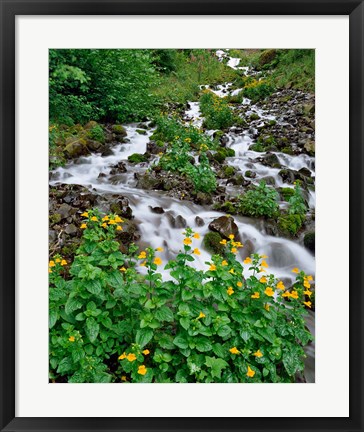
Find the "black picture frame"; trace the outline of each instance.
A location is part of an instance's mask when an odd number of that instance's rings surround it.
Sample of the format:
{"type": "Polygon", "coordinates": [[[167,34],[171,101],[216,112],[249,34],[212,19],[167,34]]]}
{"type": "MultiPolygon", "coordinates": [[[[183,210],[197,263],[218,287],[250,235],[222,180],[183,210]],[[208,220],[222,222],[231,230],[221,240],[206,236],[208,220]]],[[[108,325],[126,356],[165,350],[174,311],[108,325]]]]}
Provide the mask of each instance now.
{"type": "MultiPolygon", "coordinates": [[[[125,0],[88,1],[84,0],[0,0],[1,38],[0,61],[1,67],[0,164],[0,279],[1,283],[0,300],[1,351],[0,362],[0,431],[157,431],[243,430],[248,431],[288,430],[293,431],[363,431],[363,363],[363,319],[361,313],[364,309],[362,280],[364,264],[363,259],[363,172],[364,68],[364,0],[226,0],[125,0]],[[16,273],[15,262],[15,190],[15,15],[131,15],[298,15],[349,15],[350,25],[350,183],[350,321],[350,415],[346,418],[240,418],[236,417],[220,418],[25,418],[15,417],[15,294],[16,273]]],[[[334,377],[331,391],[335,391],[334,377]]]]}

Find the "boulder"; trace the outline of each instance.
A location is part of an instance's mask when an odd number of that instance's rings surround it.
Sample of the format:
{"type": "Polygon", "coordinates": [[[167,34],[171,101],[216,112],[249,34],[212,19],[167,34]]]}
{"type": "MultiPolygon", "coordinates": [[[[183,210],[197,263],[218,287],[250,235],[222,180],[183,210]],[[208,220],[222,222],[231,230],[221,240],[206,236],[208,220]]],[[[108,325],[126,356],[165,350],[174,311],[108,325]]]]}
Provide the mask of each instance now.
{"type": "Polygon", "coordinates": [[[90,152],[88,149],[87,144],[85,139],[76,137],[70,137],[66,139],[65,148],[65,153],[68,158],[76,158],[76,157],[88,155],[90,152]]]}
{"type": "Polygon", "coordinates": [[[230,234],[234,234],[236,238],[237,237],[239,236],[239,231],[237,225],[236,225],[233,217],[223,216],[213,220],[209,225],[209,229],[212,231],[219,233],[223,238],[228,239],[230,234]]]}
{"type": "Polygon", "coordinates": [[[201,227],[205,225],[205,223],[203,219],[201,217],[197,216],[195,218],[195,222],[197,226],[201,227]]]}

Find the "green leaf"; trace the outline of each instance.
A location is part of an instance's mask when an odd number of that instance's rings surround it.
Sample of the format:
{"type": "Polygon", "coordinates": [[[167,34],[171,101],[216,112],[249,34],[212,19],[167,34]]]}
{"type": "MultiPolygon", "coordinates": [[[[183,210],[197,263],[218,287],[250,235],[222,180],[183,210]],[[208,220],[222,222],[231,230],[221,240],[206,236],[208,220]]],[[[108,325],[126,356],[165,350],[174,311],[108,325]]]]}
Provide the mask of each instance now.
{"type": "Polygon", "coordinates": [[[195,342],[196,344],[196,349],[201,352],[206,352],[212,350],[212,346],[208,339],[207,338],[199,337],[198,337],[195,342]]]}
{"type": "Polygon", "coordinates": [[[75,316],[75,318],[77,321],[81,321],[85,320],[85,316],[83,312],[80,313],[75,316]]]}
{"type": "Polygon", "coordinates": [[[250,337],[250,333],[246,330],[241,330],[240,333],[241,338],[246,342],[247,342],[250,337]]]}
{"type": "Polygon", "coordinates": [[[89,317],[86,321],[86,333],[88,337],[91,342],[95,342],[99,333],[99,325],[93,317],[89,317]]]}
{"type": "Polygon", "coordinates": [[[188,291],[184,289],[182,289],[182,299],[183,301],[187,301],[193,298],[193,296],[194,296],[192,291],[188,291]]]}
{"type": "Polygon", "coordinates": [[[159,342],[159,346],[165,349],[174,349],[175,347],[172,336],[167,334],[162,334],[164,335],[161,335],[158,342],[159,342]]]}
{"type": "Polygon", "coordinates": [[[58,319],[58,314],[56,310],[52,309],[51,309],[49,313],[49,328],[51,329],[56,323],[58,319]]]}
{"type": "Polygon", "coordinates": [[[206,358],[205,365],[210,368],[211,368],[211,373],[212,377],[215,377],[219,379],[221,378],[221,370],[228,366],[228,363],[224,360],[220,358],[206,356],[206,358]]]}
{"type": "Polygon", "coordinates": [[[190,319],[186,317],[184,317],[179,320],[179,321],[182,327],[186,330],[188,330],[190,326],[190,319]]]}
{"type": "Polygon", "coordinates": [[[138,330],[136,334],[136,343],[142,348],[149,343],[149,341],[153,338],[153,334],[154,334],[153,330],[149,328],[145,328],[138,330]]]}
{"type": "Polygon", "coordinates": [[[91,280],[85,281],[85,285],[87,290],[92,294],[94,295],[98,295],[100,294],[102,290],[102,286],[100,280],[96,279],[91,280]]]}
{"type": "Polygon", "coordinates": [[[186,383],[188,382],[187,377],[188,379],[188,376],[185,370],[181,369],[176,373],[176,382],[182,383],[186,383]]]}
{"type": "Polygon", "coordinates": [[[220,343],[216,343],[212,345],[212,349],[215,355],[223,358],[227,356],[227,351],[220,343]]]}
{"type": "Polygon", "coordinates": [[[73,363],[71,358],[69,357],[64,357],[60,362],[57,369],[57,372],[61,374],[64,374],[72,370],[73,366],[73,363]]]}
{"type": "Polygon", "coordinates": [[[181,349],[187,349],[188,347],[188,343],[186,339],[183,336],[179,335],[174,338],[173,343],[181,349]]]}
{"type": "Polygon", "coordinates": [[[225,325],[221,327],[220,327],[217,332],[217,333],[220,337],[224,337],[228,336],[231,332],[231,328],[229,326],[225,325]]]}
{"type": "Polygon", "coordinates": [[[172,312],[171,309],[166,306],[162,306],[154,312],[154,314],[155,318],[162,322],[163,321],[172,322],[174,317],[172,312]]]}
{"type": "Polygon", "coordinates": [[[68,316],[69,315],[76,310],[82,307],[82,303],[78,298],[74,297],[69,297],[65,305],[65,312],[68,316]]]}
{"type": "Polygon", "coordinates": [[[124,283],[123,278],[119,270],[113,272],[108,274],[106,280],[109,285],[114,288],[117,288],[123,285],[124,283]]]}
{"type": "Polygon", "coordinates": [[[80,360],[84,358],[85,354],[83,350],[83,349],[76,347],[72,350],[72,358],[75,363],[79,362],[80,360]]]}

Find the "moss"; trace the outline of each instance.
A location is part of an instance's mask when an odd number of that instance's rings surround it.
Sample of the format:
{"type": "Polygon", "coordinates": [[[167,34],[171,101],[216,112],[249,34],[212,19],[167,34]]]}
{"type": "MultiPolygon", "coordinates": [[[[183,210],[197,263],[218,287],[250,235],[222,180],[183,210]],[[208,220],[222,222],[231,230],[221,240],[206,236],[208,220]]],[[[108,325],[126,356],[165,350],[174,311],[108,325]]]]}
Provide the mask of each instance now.
{"type": "Polygon", "coordinates": [[[143,129],[136,129],[136,132],[139,134],[146,135],[147,131],[143,129]]]}
{"type": "Polygon", "coordinates": [[[289,147],[285,147],[281,149],[281,152],[287,154],[292,155],[294,154],[292,149],[289,147]]]}
{"type": "Polygon", "coordinates": [[[294,195],[294,189],[292,188],[282,188],[284,187],[278,189],[278,190],[281,196],[284,201],[288,202],[290,198],[294,195]]]}
{"type": "Polygon", "coordinates": [[[147,156],[146,156],[142,154],[134,153],[128,157],[128,161],[131,163],[137,163],[146,162],[148,160],[147,156]]]}
{"type": "Polygon", "coordinates": [[[73,257],[76,253],[77,250],[79,246],[79,242],[75,241],[77,242],[70,243],[62,248],[61,251],[61,255],[69,257],[73,257]]]}
{"type": "Polygon", "coordinates": [[[230,166],[225,166],[224,165],[223,170],[225,177],[230,177],[234,175],[235,171],[234,167],[230,166]]]}
{"type": "Polygon", "coordinates": [[[275,49],[270,49],[263,51],[263,52],[260,56],[258,62],[260,67],[262,67],[271,63],[276,58],[277,52],[275,49]]]}
{"type": "Polygon", "coordinates": [[[126,136],[127,134],[125,128],[121,125],[116,124],[112,126],[112,132],[119,135],[126,136]]]}
{"type": "Polygon", "coordinates": [[[259,120],[260,118],[260,116],[258,114],[254,113],[252,113],[249,117],[250,120],[252,121],[259,120]]]}
{"type": "Polygon", "coordinates": [[[60,222],[61,220],[61,214],[57,213],[54,213],[56,214],[49,215],[49,223],[51,226],[55,224],[60,222]]]}
{"type": "Polygon", "coordinates": [[[236,214],[237,212],[237,211],[234,204],[232,202],[228,201],[227,201],[223,203],[218,203],[214,205],[214,209],[229,214],[236,214]]]}
{"type": "Polygon", "coordinates": [[[219,243],[221,242],[222,238],[219,233],[215,232],[210,232],[205,235],[203,242],[203,245],[206,249],[209,252],[213,254],[223,254],[224,250],[225,250],[224,246],[219,243]]]}
{"type": "Polygon", "coordinates": [[[295,214],[290,214],[292,215],[288,215],[280,216],[278,219],[278,225],[280,229],[283,233],[289,234],[295,236],[299,230],[302,226],[304,220],[304,216],[295,214]]]}

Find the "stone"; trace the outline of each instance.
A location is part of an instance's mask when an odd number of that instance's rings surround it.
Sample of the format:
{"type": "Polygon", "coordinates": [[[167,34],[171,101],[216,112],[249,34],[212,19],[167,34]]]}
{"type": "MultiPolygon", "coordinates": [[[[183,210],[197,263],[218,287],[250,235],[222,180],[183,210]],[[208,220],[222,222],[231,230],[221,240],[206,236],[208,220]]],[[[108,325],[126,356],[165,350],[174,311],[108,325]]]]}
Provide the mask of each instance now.
{"type": "Polygon", "coordinates": [[[197,216],[195,218],[195,222],[197,226],[201,227],[205,225],[205,223],[203,219],[201,217],[197,216]]]}
{"type": "Polygon", "coordinates": [[[77,235],[78,230],[76,226],[74,224],[70,224],[66,226],[65,231],[66,234],[73,236],[77,235]]]}
{"type": "Polygon", "coordinates": [[[233,217],[223,216],[213,220],[209,225],[209,229],[212,231],[219,233],[223,238],[228,239],[230,234],[234,234],[236,238],[237,237],[239,236],[239,231],[237,225],[236,225],[233,217]]]}

